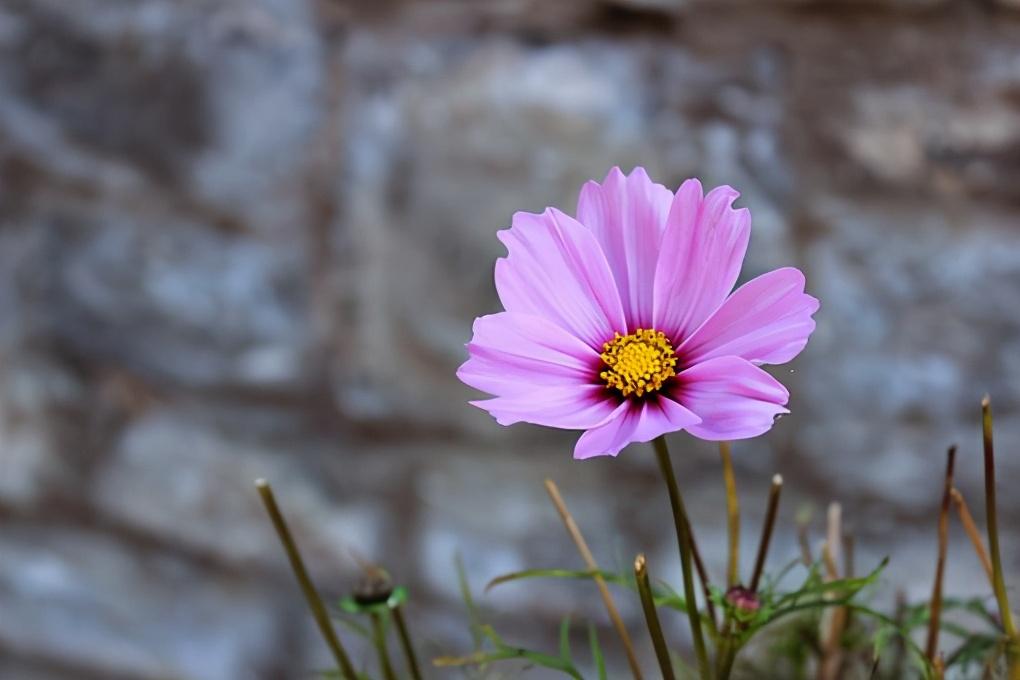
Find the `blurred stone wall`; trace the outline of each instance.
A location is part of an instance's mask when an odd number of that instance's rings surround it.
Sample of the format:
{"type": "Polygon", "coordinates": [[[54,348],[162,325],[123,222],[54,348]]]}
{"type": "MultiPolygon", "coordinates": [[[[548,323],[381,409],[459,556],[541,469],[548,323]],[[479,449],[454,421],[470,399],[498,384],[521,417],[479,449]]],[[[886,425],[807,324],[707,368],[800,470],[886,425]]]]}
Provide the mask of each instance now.
{"type": "MultiPolygon", "coordinates": [[[[895,549],[887,582],[920,597],[929,587],[943,450],[958,441],[960,484],[980,518],[978,399],[988,390],[996,399],[1003,488],[1020,481],[1020,20],[1011,0],[686,0],[354,2],[302,0],[0,0],[0,676],[21,679],[300,678],[329,664],[251,485],[259,475],[271,479],[322,589],[333,597],[358,581],[356,556],[381,562],[412,589],[411,622],[427,656],[469,648],[452,562],[459,551],[476,587],[500,572],[530,566],[579,566],[540,484],[554,476],[606,567],[647,549],[654,572],[678,580],[666,506],[647,452],[636,446],[616,460],[570,461],[572,436],[521,426],[503,430],[464,402],[473,395],[453,378],[473,317],[497,308],[490,270],[501,249],[494,236],[514,212],[556,204],[572,211],[583,180],[639,164],[668,186],[690,176],[739,188],[755,219],[745,278],[786,263],[801,266],[822,306],[817,333],[802,358],[776,372],[792,389],[792,412],[765,438],[735,447],[751,554],[767,480],[777,470],[788,478],[775,562],[796,553],[790,521],[799,506],[839,499],[857,540],[861,569],[895,549]]],[[[589,588],[506,585],[487,598],[495,620],[517,640],[547,645],[563,613],[595,619],[609,648],[613,637],[589,588]]],[[[724,561],[721,486],[714,448],[675,436],[677,460],[709,566],[719,575],[724,561]]],[[[957,592],[981,592],[976,561],[955,532],[948,577],[957,592]]],[[[1010,571],[1020,577],[1020,495],[1001,494],[1010,571]]]]}

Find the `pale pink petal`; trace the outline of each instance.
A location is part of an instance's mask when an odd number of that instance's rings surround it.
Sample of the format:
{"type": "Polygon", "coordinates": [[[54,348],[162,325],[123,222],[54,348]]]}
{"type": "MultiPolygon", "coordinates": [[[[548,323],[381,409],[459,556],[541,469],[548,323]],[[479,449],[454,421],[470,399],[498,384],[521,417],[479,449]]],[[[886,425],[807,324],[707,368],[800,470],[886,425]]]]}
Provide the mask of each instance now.
{"type": "Polygon", "coordinates": [[[550,321],[536,316],[512,312],[504,312],[477,318],[474,324],[472,341],[468,344],[469,359],[458,369],[457,376],[467,385],[494,395],[503,396],[531,392],[542,386],[578,386],[595,384],[601,361],[598,353],[580,340],[550,321]]]}
{"type": "Polygon", "coordinates": [[[785,407],[789,394],[785,387],[762,369],[739,357],[727,356],[708,360],[681,372],[670,392],[671,396],[701,418],[701,423],[685,428],[694,436],[708,440],[730,440],[750,438],[762,434],[771,428],[777,416],[789,412],[785,407]]]}
{"type": "Polygon", "coordinates": [[[457,375],[465,384],[497,396],[493,399],[470,402],[489,412],[502,425],[523,422],[570,429],[584,429],[600,423],[611,415],[617,403],[598,379],[597,372],[601,361],[597,352],[556,324],[541,317],[513,312],[505,312],[478,318],[475,322],[472,341],[468,344],[469,358],[459,369],[457,375]]]}
{"type": "Polygon", "coordinates": [[[471,404],[487,411],[503,426],[521,422],[565,429],[585,429],[597,426],[611,417],[618,402],[610,398],[604,386],[590,385],[550,386],[539,386],[527,393],[517,393],[485,400],[472,401],[471,404]]]}
{"type": "Polygon", "coordinates": [[[657,265],[654,283],[654,327],[666,333],[676,345],[682,342],[720,306],[732,289],[738,277],[750,235],[750,215],[747,209],[733,210],[732,204],[739,194],[729,186],[718,187],[703,197],[701,184],[696,180],[686,180],[679,189],[670,210],[657,265]]]}
{"type": "Polygon", "coordinates": [[[625,176],[618,167],[613,167],[601,185],[593,181],[587,182],[581,190],[577,211],[578,221],[594,233],[608,261],[618,289],[626,318],[632,330],[638,327],[649,328],[652,322],[653,285],[661,238],[673,196],[672,192],[662,185],[652,182],[643,168],[635,168],[629,176],[625,176]]]}
{"type": "Polygon", "coordinates": [[[600,347],[615,331],[626,332],[626,325],[620,300],[608,263],[593,233],[559,210],[551,208],[541,215],[519,212],[514,215],[510,229],[499,232],[498,236],[508,249],[508,257],[497,261],[495,272],[496,289],[506,311],[540,316],[560,326],[593,347],[600,347]]]}
{"type": "Polygon", "coordinates": [[[804,293],[805,280],[803,274],[795,268],[784,268],[761,275],[737,289],[708,320],[691,335],[677,350],[687,363],[696,363],[720,356],[738,356],[754,363],[780,364],[789,361],[803,349],[816,324],[811,316],[819,309],[818,299],[804,293]]]}
{"type": "Polygon", "coordinates": [[[575,447],[574,458],[582,459],[603,455],[616,456],[628,443],[647,442],[663,434],[688,428],[700,422],[700,418],[682,405],[662,394],[658,394],[641,401],[623,401],[607,421],[590,429],[580,437],[575,447]]]}

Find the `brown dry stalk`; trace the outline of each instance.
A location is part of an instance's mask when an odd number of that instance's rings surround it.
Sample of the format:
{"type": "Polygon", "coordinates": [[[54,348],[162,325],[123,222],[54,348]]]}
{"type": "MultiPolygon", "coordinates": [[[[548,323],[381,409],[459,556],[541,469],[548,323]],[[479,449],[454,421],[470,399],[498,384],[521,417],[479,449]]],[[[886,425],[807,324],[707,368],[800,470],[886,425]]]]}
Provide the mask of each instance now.
{"type": "Polygon", "coordinates": [[[545,479],[545,486],[548,494],[585,563],[588,570],[594,573],[593,578],[597,585],[602,599],[611,620],[623,644],[630,669],[635,680],[641,680],[642,676],[640,668],[631,639],[623,623],[604,578],[598,573],[599,568],[577,524],[567,509],[556,485],[551,479],[545,479]]]}
{"type": "Polygon", "coordinates": [[[797,534],[801,555],[801,560],[804,566],[810,567],[814,562],[809,540],[808,531],[808,522],[804,521],[798,520],[797,527],[797,534]]]}
{"type": "Polygon", "coordinates": [[[984,546],[984,541],[971,513],[964,497],[958,489],[954,488],[951,491],[951,496],[962,524],[987,575],[990,584],[994,587],[994,579],[992,565],[984,546]]]}
{"type": "Polygon", "coordinates": [[[776,520],[778,508],[783,482],[782,476],[776,473],[773,477],[769,495],[767,509],[756,559],[749,587],[752,592],[756,592],[764,569],[764,565],[776,520]]]}
{"type": "Polygon", "coordinates": [[[955,444],[948,449],[943,493],[938,518],[938,549],[935,575],[930,603],[930,616],[927,634],[926,655],[933,664],[937,664],[938,654],[938,642],[942,604],[942,594],[946,557],[948,546],[948,528],[956,450],[955,444]]]}
{"type": "MultiPolygon", "coordinates": [[[[846,620],[847,611],[844,606],[828,610],[822,622],[822,656],[818,668],[818,680],[837,680],[843,659],[843,651],[840,643],[846,620]]],[[[827,538],[822,552],[827,571],[826,581],[836,580],[839,576],[837,567],[842,536],[841,506],[837,503],[830,503],[827,515],[827,538]]],[[[827,597],[833,597],[830,593],[827,597]]]]}

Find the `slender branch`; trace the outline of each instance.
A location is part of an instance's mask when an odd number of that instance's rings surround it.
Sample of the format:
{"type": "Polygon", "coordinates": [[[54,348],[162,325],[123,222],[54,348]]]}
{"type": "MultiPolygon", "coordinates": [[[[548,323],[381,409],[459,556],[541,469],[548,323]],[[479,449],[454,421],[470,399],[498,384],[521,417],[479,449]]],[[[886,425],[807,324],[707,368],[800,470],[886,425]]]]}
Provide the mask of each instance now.
{"type": "Polygon", "coordinates": [[[336,660],[342,677],[346,680],[357,680],[357,675],[351,662],[334,629],[326,608],[307,572],[300,554],[282,514],[279,509],[269,483],[264,479],[257,479],[255,484],[286,553],[292,570],[302,590],[322,635],[336,660]]]}
{"type": "Polygon", "coordinates": [[[797,522],[797,534],[801,555],[801,560],[804,566],[810,567],[814,562],[809,540],[808,532],[809,524],[809,517],[802,516],[802,513],[798,513],[797,522]]]}
{"type": "Polygon", "coordinates": [[[381,615],[376,612],[372,612],[371,615],[373,644],[377,652],[380,671],[385,680],[396,680],[396,675],[392,667],[389,656],[386,640],[385,630],[381,615]]]}
{"type": "Polygon", "coordinates": [[[1017,633],[1009,606],[1004,580],[999,543],[996,498],[995,470],[990,397],[986,395],[981,402],[982,408],[986,510],[986,519],[989,548],[993,571],[993,586],[1006,635],[1016,644],[1017,633]]]}
{"type": "Polygon", "coordinates": [[[670,459],[668,447],[664,437],[660,435],[653,443],[659,465],[668,490],[673,518],[678,540],[686,604],[699,671],[702,680],[709,680],[710,668],[701,626],[693,581],[691,552],[691,538],[688,530],[689,522],[670,459]]]}
{"type": "MultiPolygon", "coordinates": [[[[599,568],[577,524],[567,509],[556,485],[551,479],[545,479],[545,486],[548,494],[589,571],[598,572],[599,568]]],[[[623,644],[632,675],[637,680],[641,680],[642,675],[635,651],[630,637],[616,607],[611,594],[605,581],[599,573],[595,573],[593,577],[600,592],[601,597],[611,620],[623,644]]]]}
{"type": "MultiPolygon", "coordinates": [[[[847,610],[844,606],[827,611],[822,626],[822,655],[818,668],[818,680],[836,680],[843,657],[840,641],[846,622],[847,610]]],[[[839,577],[837,565],[842,538],[842,526],[841,507],[837,502],[829,505],[827,517],[827,537],[822,553],[827,572],[826,581],[832,581],[839,577]]],[[[827,598],[836,598],[835,594],[827,594],[827,598]]]]}
{"type": "Polygon", "coordinates": [[[777,474],[773,476],[768,500],[768,504],[757,555],[749,587],[752,592],[757,592],[775,523],[783,482],[781,475],[777,474]]]}
{"type": "Polygon", "coordinates": [[[994,590],[994,578],[992,565],[985,549],[983,540],[963,495],[958,489],[954,488],[951,491],[951,496],[962,524],[987,575],[989,582],[994,590]]]}
{"type": "Polygon", "coordinates": [[[927,634],[926,655],[934,665],[939,658],[938,649],[938,643],[942,605],[942,593],[947,550],[948,546],[948,528],[955,459],[957,450],[955,445],[948,450],[943,493],[938,519],[938,550],[935,575],[930,603],[930,616],[927,634]]]}
{"type": "Polygon", "coordinates": [[[729,442],[720,442],[720,451],[726,495],[728,542],[727,587],[731,588],[739,583],[739,537],[740,527],[739,504],[729,442]]]}
{"type": "Polygon", "coordinates": [[[653,598],[647,572],[645,556],[640,553],[635,560],[634,567],[638,590],[647,625],[662,675],[665,680],[675,680],[669,649],[665,641],[653,598]]]}
{"type": "Polygon", "coordinates": [[[420,669],[414,650],[406,623],[403,616],[402,607],[398,605],[392,609],[393,618],[396,625],[402,649],[405,656],[408,667],[413,680],[422,680],[420,669]]]}
{"type": "Polygon", "coordinates": [[[705,600],[707,617],[711,624],[713,633],[718,634],[718,630],[715,607],[711,599],[711,589],[706,568],[703,562],[694,535],[693,530],[688,519],[688,533],[690,537],[692,557],[695,568],[698,574],[705,600]]]}

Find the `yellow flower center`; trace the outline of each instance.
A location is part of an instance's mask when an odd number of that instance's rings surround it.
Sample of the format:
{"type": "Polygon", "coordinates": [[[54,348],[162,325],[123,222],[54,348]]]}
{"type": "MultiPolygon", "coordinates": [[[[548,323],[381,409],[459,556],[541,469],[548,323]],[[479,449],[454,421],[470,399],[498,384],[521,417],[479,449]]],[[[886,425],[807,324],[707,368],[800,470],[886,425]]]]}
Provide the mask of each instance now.
{"type": "Polygon", "coordinates": [[[617,332],[611,341],[604,343],[601,356],[606,368],[599,374],[607,386],[619,390],[624,397],[633,394],[638,397],[659,390],[665,381],[676,374],[677,357],[671,344],[662,332],[649,329],[638,328],[635,332],[623,336],[617,332]]]}

